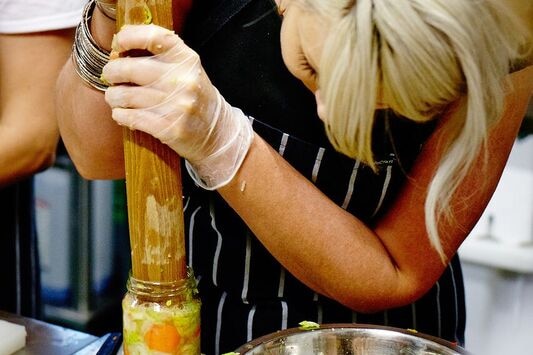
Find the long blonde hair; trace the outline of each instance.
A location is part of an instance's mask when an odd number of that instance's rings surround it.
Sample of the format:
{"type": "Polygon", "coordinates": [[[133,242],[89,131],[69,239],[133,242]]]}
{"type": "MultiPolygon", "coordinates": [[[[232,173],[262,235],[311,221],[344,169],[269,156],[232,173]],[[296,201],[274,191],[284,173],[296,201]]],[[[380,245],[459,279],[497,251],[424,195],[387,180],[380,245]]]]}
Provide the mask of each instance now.
{"type": "Polygon", "coordinates": [[[336,149],[351,157],[359,159],[376,170],[371,148],[373,120],[377,102],[383,102],[397,113],[417,122],[432,120],[451,103],[464,96],[466,101],[466,115],[464,121],[456,122],[456,129],[429,187],[425,204],[425,222],[430,241],[443,260],[446,259],[438,230],[438,218],[448,214],[451,197],[473,163],[484,144],[489,126],[499,118],[503,104],[502,80],[510,70],[510,65],[516,58],[520,58],[528,40],[527,35],[503,8],[487,0],[305,0],[317,10],[328,12],[328,16],[334,16],[329,36],[325,43],[318,72],[320,93],[326,108],[326,129],[329,138],[336,149]]]}

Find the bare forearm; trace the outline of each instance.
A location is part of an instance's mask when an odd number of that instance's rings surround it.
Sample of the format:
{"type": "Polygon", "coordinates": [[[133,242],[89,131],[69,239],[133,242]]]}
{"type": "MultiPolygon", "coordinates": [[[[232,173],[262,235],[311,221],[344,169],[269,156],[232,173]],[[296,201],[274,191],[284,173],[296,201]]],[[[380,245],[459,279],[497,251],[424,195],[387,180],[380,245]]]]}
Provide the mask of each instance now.
{"type": "MultiPolygon", "coordinates": [[[[57,96],[58,123],[62,138],[71,158],[82,176],[89,179],[109,179],[120,178],[124,177],[122,138],[122,130],[111,118],[111,112],[104,100],[104,94],[88,86],[80,79],[75,71],[71,60],[68,60],[64,66],[58,79],[56,88],[57,96]]],[[[107,18],[96,9],[91,22],[91,32],[95,40],[102,48],[109,49],[111,45],[111,39],[114,32],[115,23],[107,18]]]]}
{"type": "Polygon", "coordinates": [[[317,291],[338,300],[355,309],[364,311],[388,307],[393,303],[402,304],[407,302],[408,287],[402,292],[402,278],[381,242],[371,230],[353,216],[334,204],[311,184],[295,171],[273,150],[257,136],[238,175],[231,184],[218,190],[221,194],[239,214],[267,248],[286,268],[303,282],[317,291]]]}
{"type": "Polygon", "coordinates": [[[104,100],[103,94],[84,84],[74,70],[70,61],[65,64],[57,84],[57,104],[59,129],[66,148],[79,173],[84,177],[90,179],[112,179],[124,177],[122,138],[122,130],[111,118],[110,110],[104,100]]]}
{"type": "MultiPolygon", "coordinates": [[[[356,218],[334,204],[292,168],[257,136],[241,169],[231,184],[218,190],[221,194],[240,215],[272,254],[294,275],[309,286],[359,311],[384,309],[412,302],[422,295],[437,281],[445,267],[435,249],[430,245],[426,230],[424,206],[427,189],[446,146],[442,144],[448,132],[446,128],[462,110],[452,110],[442,120],[440,128],[431,136],[417,160],[405,185],[383,217],[370,229],[356,218]]],[[[488,157],[480,151],[479,163],[488,159],[486,166],[475,165],[456,191],[452,200],[453,223],[439,225],[448,260],[452,257],[483,211],[495,188],[521,122],[531,94],[531,76],[533,72],[530,67],[512,75],[511,90],[507,96],[506,109],[497,125],[489,132],[488,157]]]]}

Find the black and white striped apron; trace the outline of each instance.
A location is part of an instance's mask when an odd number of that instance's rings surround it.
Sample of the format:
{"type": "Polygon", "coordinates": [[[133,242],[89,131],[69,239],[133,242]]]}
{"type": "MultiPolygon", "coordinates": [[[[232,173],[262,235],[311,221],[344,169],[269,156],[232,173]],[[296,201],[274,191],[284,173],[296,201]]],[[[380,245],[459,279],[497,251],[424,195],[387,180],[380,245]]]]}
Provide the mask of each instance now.
{"type": "MultiPolygon", "coordinates": [[[[388,208],[402,184],[423,143],[432,130],[431,126],[417,125],[386,110],[377,113],[372,146],[381,171],[377,176],[366,166],[335,151],[328,142],[322,125],[316,114],[315,98],[283,65],[279,44],[279,32],[281,21],[272,0],[195,0],[193,12],[186,27],[185,41],[198,52],[211,79],[229,103],[240,108],[253,118],[253,128],[292,165],[337,204],[370,225],[388,208]]],[[[200,280],[199,287],[202,303],[202,353],[213,355],[231,351],[254,338],[289,327],[295,327],[302,320],[330,323],[353,322],[410,328],[454,342],[463,343],[465,319],[463,282],[459,260],[455,257],[440,279],[426,295],[411,305],[373,314],[358,314],[328,298],[318,295],[295,278],[278,263],[218,194],[201,190],[185,177],[184,189],[188,260],[200,280]]]]}

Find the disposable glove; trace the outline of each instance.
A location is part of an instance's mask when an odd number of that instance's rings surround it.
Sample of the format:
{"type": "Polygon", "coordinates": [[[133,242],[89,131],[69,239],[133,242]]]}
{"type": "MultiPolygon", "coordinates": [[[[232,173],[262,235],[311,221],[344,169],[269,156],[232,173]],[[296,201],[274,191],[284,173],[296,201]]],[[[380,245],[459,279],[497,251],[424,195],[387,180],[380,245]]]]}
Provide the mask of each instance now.
{"type": "Polygon", "coordinates": [[[234,177],[245,157],[254,136],[249,118],[239,109],[228,104],[210,81],[201,65],[198,54],[184,44],[180,37],[168,30],[155,25],[129,25],[123,27],[113,40],[112,59],[103,69],[103,79],[111,85],[106,91],[105,98],[112,109],[112,117],[118,124],[148,133],[170,147],[185,159],[188,172],[198,185],[211,190],[224,186],[234,177]],[[125,57],[133,50],[143,50],[154,54],[138,57],[125,57]]]}

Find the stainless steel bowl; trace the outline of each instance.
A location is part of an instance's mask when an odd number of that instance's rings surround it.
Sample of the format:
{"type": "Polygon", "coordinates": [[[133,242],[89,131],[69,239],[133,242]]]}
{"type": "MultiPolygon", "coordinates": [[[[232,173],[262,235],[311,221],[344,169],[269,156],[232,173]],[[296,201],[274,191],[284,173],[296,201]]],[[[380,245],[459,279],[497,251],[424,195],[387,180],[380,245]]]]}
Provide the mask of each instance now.
{"type": "Polygon", "coordinates": [[[449,342],[413,331],[388,327],[359,324],[322,324],[319,329],[309,330],[302,330],[298,328],[292,328],[267,335],[256,339],[235,350],[242,355],[274,354],[279,355],[397,355],[447,355],[470,354],[463,349],[449,342]]]}

